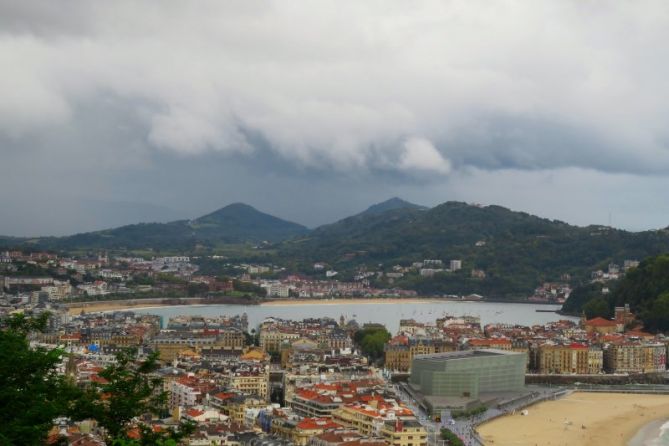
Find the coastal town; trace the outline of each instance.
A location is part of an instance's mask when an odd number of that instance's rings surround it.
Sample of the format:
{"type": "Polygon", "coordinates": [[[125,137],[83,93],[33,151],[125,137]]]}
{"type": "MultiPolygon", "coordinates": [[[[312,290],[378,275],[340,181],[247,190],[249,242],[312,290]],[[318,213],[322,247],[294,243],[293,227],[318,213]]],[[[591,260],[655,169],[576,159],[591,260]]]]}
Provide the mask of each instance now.
{"type": "MultiPolygon", "coordinates": [[[[127,299],[198,298],[232,302],[236,299],[247,297],[246,303],[253,303],[247,298],[286,299],[366,298],[373,297],[396,298],[412,298],[418,295],[415,290],[392,287],[395,280],[410,274],[424,278],[439,274],[462,271],[462,260],[450,260],[447,265],[443,260],[428,259],[405,266],[397,265],[376,271],[358,270],[350,281],[339,280],[337,271],[331,270],[323,263],[314,263],[312,275],[299,274],[275,265],[230,263],[220,256],[199,257],[177,256],[144,258],[140,257],[110,256],[104,251],[95,255],[73,256],[62,256],[49,252],[1,251],[0,256],[0,303],[34,303],[39,300],[70,302],[110,301],[127,299]],[[226,274],[207,274],[202,271],[200,265],[207,269],[212,262],[226,274]]],[[[527,301],[536,303],[563,304],[570,296],[569,275],[564,274],[565,282],[546,282],[539,284],[532,295],[526,297],[527,301]]],[[[609,264],[607,271],[593,271],[591,282],[604,284],[616,280],[640,262],[626,259],[623,266],[609,264]]],[[[486,298],[479,294],[457,295],[443,294],[434,297],[478,301],[486,298]]],[[[485,271],[473,268],[470,273],[472,278],[485,278],[485,271]]]]}
{"type": "MultiPolygon", "coordinates": [[[[117,363],[122,352],[133,351],[135,362],[154,357],[160,366],[151,372],[165,391],[168,412],[149,420],[154,429],[169,429],[187,421],[196,427],[182,442],[189,445],[255,445],[259,444],[409,446],[486,443],[477,429],[480,423],[577,389],[582,391],[601,386],[623,387],[631,382],[662,387],[668,365],[669,337],[647,332],[628,304],[615,308],[614,317],[567,317],[533,325],[481,321],[479,315],[438,314],[432,321],[401,318],[392,334],[384,324],[356,320],[350,316],[291,319],[270,316],[251,324],[245,311],[237,313],[163,316],[146,309],[139,311],[103,307],[110,296],[131,308],[129,298],[161,305],[170,295],[178,304],[227,302],[225,298],[248,305],[260,297],[279,302],[373,298],[391,301],[399,297],[416,298],[415,292],[370,287],[369,278],[380,272],[361,273],[351,282],[341,282],[323,265],[314,265],[324,278],[305,278],[290,274],[272,275],[278,268],[270,265],[224,264],[231,273],[225,278],[202,274],[196,260],[185,256],[144,259],[125,257],[62,257],[46,252],[7,251],[0,254],[3,290],[0,309],[5,318],[20,314],[32,317],[49,316],[46,328],[29,336],[33,346],[63,351],[58,371],[82,388],[102,388],[108,383],[104,370],[117,363]],[[448,385],[425,380],[423,369],[430,360],[444,368],[448,385]],[[476,382],[463,381],[450,371],[451,364],[472,368],[466,376],[477,377],[475,370],[490,370],[476,382]],[[194,297],[191,302],[178,296],[194,297]]],[[[62,419],[52,432],[53,438],[65,437],[72,444],[103,444],[104,428],[90,421],[79,422],[62,419]]],[[[555,282],[541,284],[527,302],[558,303],[569,299],[569,285],[555,282]]],[[[637,261],[626,261],[622,267],[610,264],[607,271],[593,271],[591,282],[605,286],[639,265],[637,261]]],[[[427,260],[407,267],[396,267],[387,279],[412,271],[424,276],[445,265],[441,261],[427,260]]],[[[447,268],[453,271],[463,267],[459,261],[451,261],[447,268]]],[[[479,301],[483,296],[449,296],[479,301]]]]}

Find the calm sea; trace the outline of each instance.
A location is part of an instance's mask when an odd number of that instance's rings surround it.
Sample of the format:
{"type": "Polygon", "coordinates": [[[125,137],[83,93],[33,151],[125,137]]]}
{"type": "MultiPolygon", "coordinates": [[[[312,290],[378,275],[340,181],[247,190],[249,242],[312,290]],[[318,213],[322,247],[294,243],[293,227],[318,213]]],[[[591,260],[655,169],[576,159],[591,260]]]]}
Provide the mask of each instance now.
{"type": "Polygon", "coordinates": [[[325,301],[317,304],[256,306],[226,305],[175,306],[134,310],[136,312],[162,315],[165,324],[169,317],[180,315],[199,315],[209,317],[223,315],[234,315],[246,313],[249,321],[249,329],[256,327],[267,317],[276,317],[290,319],[298,319],[320,317],[330,317],[338,320],[343,315],[346,320],[354,319],[360,324],[368,322],[383,323],[392,334],[397,331],[400,319],[412,318],[421,322],[434,322],[436,318],[446,315],[461,316],[465,315],[480,316],[482,324],[493,323],[506,323],[527,325],[540,324],[561,319],[577,320],[577,318],[562,316],[552,312],[539,312],[535,310],[558,310],[559,306],[527,304],[471,302],[419,302],[397,303],[363,303],[329,304],[325,301]]]}
{"type": "Polygon", "coordinates": [[[669,445],[669,422],[660,420],[649,423],[643,427],[632,439],[628,444],[628,446],[664,446],[669,445]]]}

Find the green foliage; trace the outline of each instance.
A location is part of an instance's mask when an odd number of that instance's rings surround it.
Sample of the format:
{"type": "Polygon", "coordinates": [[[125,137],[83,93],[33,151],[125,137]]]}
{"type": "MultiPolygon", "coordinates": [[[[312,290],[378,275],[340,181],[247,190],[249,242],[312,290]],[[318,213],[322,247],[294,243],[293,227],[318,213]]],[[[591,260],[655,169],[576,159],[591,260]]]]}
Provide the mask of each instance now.
{"type": "Polygon", "coordinates": [[[441,428],[441,438],[446,441],[446,445],[453,446],[464,446],[464,442],[453,432],[446,428],[441,428]]]}
{"type": "Polygon", "coordinates": [[[70,408],[70,404],[79,394],[78,390],[62,376],[58,374],[56,369],[61,360],[63,352],[59,350],[48,350],[41,348],[30,349],[27,333],[45,328],[47,314],[35,319],[18,315],[2,321],[0,332],[0,445],[42,444],[52,426],[53,419],[68,412],[70,408]]]}
{"type": "Polygon", "coordinates": [[[129,280],[127,284],[131,286],[140,285],[151,285],[151,286],[155,285],[155,281],[154,278],[146,274],[135,274],[132,279],[133,280],[129,280]]]}
{"type": "Polygon", "coordinates": [[[578,293],[569,298],[563,309],[576,315],[582,310],[586,312],[586,316],[597,315],[609,317],[614,307],[629,304],[632,310],[642,321],[646,329],[652,332],[664,332],[669,331],[669,253],[645,259],[638,267],[628,272],[613,288],[610,294],[602,296],[594,285],[590,285],[582,290],[577,288],[578,293]],[[573,297],[577,298],[572,302],[573,297]]]}
{"type": "Polygon", "coordinates": [[[158,273],[156,278],[155,280],[156,282],[174,284],[186,284],[189,282],[188,281],[182,278],[181,278],[169,273],[158,273]]]}
{"type": "Polygon", "coordinates": [[[141,362],[135,359],[135,351],[130,349],[117,354],[117,362],[106,367],[99,375],[107,381],[103,383],[95,383],[77,403],[75,410],[77,417],[95,419],[105,430],[110,444],[135,444],[141,445],[159,444],[158,440],[164,442],[171,439],[176,441],[193,430],[192,424],[182,424],[179,429],[166,429],[160,432],[154,432],[151,427],[140,423],[141,440],[136,443],[129,436],[129,431],[135,424],[130,422],[145,414],[167,416],[167,395],[162,389],[162,379],[152,374],[159,366],[157,352],[141,362]]]}
{"type": "Polygon", "coordinates": [[[195,252],[200,247],[213,247],[223,244],[254,243],[265,241],[275,242],[306,233],[308,231],[305,227],[258,211],[250,206],[239,203],[227,206],[212,213],[194,220],[183,220],[166,223],[140,223],[107,230],[86,233],[65,237],[53,237],[43,238],[32,242],[40,247],[65,250],[98,249],[109,249],[128,250],[151,249],[156,253],[162,251],[175,252],[195,252]]]}
{"type": "Polygon", "coordinates": [[[478,406],[473,408],[465,410],[455,410],[451,412],[451,415],[454,419],[469,418],[485,413],[487,410],[487,406],[478,406]]]}
{"type": "Polygon", "coordinates": [[[602,297],[596,297],[586,303],[583,307],[583,311],[585,314],[587,319],[591,319],[596,317],[609,318],[612,312],[606,299],[602,297]]]}
{"type": "MultiPolygon", "coordinates": [[[[149,256],[161,253],[216,253],[229,259],[224,262],[202,256],[197,260],[204,275],[237,274],[238,270],[229,266],[236,261],[255,261],[281,264],[292,272],[314,275],[313,262],[325,262],[338,271],[341,281],[352,277],[358,268],[387,270],[395,264],[406,265],[428,258],[446,260],[463,259],[463,272],[443,273],[426,279],[413,272],[394,282],[393,286],[417,290],[421,294],[480,294],[489,298],[524,299],[543,281],[559,281],[564,274],[570,274],[573,283],[585,283],[591,270],[603,268],[609,263],[661,254],[669,251],[669,230],[649,231],[635,233],[598,226],[578,227],[495,206],[480,207],[456,202],[448,202],[427,210],[396,200],[391,200],[364,212],[310,232],[304,227],[261,213],[246,205],[236,204],[191,221],[186,220],[163,224],[142,224],[60,238],[44,238],[30,241],[31,246],[64,250],[99,249],[140,251],[149,256]],[[486,279],[473,279],[468,275],[472,268],[485,270],[486,279]],[[485,241],[484,246],[476,246],[477,241],[485,241]]],[[[565,311],[580,311],[585,301],[569,307],[565,311]]]]}
{"type": "Polygon", "coordinates": [[[463,259],[463,272],[459,274],[437,274],[431,278],[421,278],[417,274],[409,275],[394,283],[400,287],[415,289],[422,294],[461,294],[478,293],[490,298],[514,298],[527,297],[543,281],[559,281],[563,274],[570,274],[574,282],[586,281],[591,270],[602,268],[610,262],[645,257],[669,251],[669,233],[662,231],[649,231],[636,233],[600,227],[578,227],[513,211],[497,206],[478,207],[456,202],[448,202],[428,210],[419,210],[408,208],[390,210],[379,214],[365,214],[347,218],[336,223],[318,228],[305,237],[283,242],[279,247],[279,259],[289,261],[289,268],[310,272],[314,262],[326,261],[343,276],[362,266],[370,270],[377,269],[379,264],[389,267],[396,264],[406,265],[425,259],[463,259]],[[472,279],[466,275],[472,268],[483,269],[488,276],[484,279],[472,279]],[[477,241],[485,241],[485,246],[476,246],[477,241]]]}
{"type": "MultiPolygon", "coordinates": [[[[604,284],[597,282],[594,283],[590,283],[576,287],[572,291],[568,299],[562,307],[562,311],[565,313],[575,315],[580,315],[586,303],[596,298],[603,298],[602,288],[604,284]]],[[[615,285],[611,282],[607,287],[612,287],[615,285]]]]}
{"type": "Polygon", "coordinates": [[[97,383],[84,391],[80,390],[66,377],[58,373],[57,369],[64,353],[58,349],[31,348],[28,341],[28,333],[45,328],[48,316],[44,314],[38,318],[28,318],[22,315],[16,315],[0,320],[0,445],[43,444],[55,418],[63,415],[75,420],[94,419],[106,430],[108,444],[141,446],[156,445],[173,446],[194,430],[194,423],[183,423],[176,428],[165,429],[155,433],[150,426],[134,421],[145,414],[167,416],[166,394],[162,391],[162,380],[151,373],[158,367],[156,354],[143,361],[134,360],[135,352],[128,350],[118,354],[116,363],[105,368],[99,375],[107,381],[103,384],[97,383]],[[129,438],[129,429],[138,426],[140,436],[139,440],[129,438]]]}
{"type": "Polygon", "coordinates": [[[640,315],[644,322],[646,328],[652,331],[656,331],[665,332],[669,331],[669,291],[667,291],[658,296],[652,303],[648,304],[647,309],[643,310],[640,315]]]}
{"type": "Polygon", "coordinates": [[[187,294],[189,297],[198,296],[202,296],[206,295],[209,291],[209,286],[204,283],[189,283],[187,289],[187,294]]]}
{"type": "Polygon", "coordinates": [[[384,345],[390,340],[391,335],[384,326],[370,326],[357,331],[354,335],[354,341],[360,348],[362,352],[373,360],[378,360],[383,357],[384,345]]]}
{"type": "Polygon", "coordinates": [[[238,280],[233,280],[233,289],[236,291],[252,295],[264,297],[267,293],[267,290],[264,288],[251,282],[242,281],[238,280]]]}
{"type": "Polygon", "coordinates": [[[397,197],[394,197],[383,202],[375,204],[371,206],[360,214],[357,214],[357,216],[373,215],[385,213],[385,212],[395,210],[402,209],[423,210],[427,210],[428,208],[408,202],[397,197]]]}

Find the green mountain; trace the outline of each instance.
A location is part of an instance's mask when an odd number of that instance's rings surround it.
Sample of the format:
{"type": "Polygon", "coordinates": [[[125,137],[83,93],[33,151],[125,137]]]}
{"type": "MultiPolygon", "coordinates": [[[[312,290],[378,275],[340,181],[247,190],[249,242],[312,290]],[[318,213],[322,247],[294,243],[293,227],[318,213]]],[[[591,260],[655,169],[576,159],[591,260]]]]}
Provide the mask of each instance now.
{"type": "Polygon", "coordinates": [[[189,223],[189,227],[196,232],[197,236],[209,240],[217,240],[221,242],[251,241],[255,242],[266,241],[274,242],[279,241],[309,232],[307,228],[299,224],[287,221],[259,211],[248,205],[241,203],[234,203],[197,219],[189,223]]]}
{"type": "Polygon", "coordinates": [[[66,250],[83,249],[146,249],[176,251],[189,251],[197,246],[214,247],[228,244],[259,243],[264,241],[275,242],[309,232],[306,227],[261,212],[250,206],[240,203],[235,203],[191,221],[183,220],[166,223],[143,223],[124,226],[112,229],[79,234],[66,237],[52,237],[32,239],[28,242],[41,248],[66,250]]]}
{"type": "Polygon", "coordinates": [[[407,266],[422,259],[462,260],[462,271],[437,273],[431,278],[420,277],[416,274],[407,274],[402,278],[394,281],[394,285],[415,289],[422,293],[457,294],[478,293],[490,297],[526,297],[543,281],[557,281],[569,274],[573,282],[584,281],[592,270],[602,268],[610,262],[620,262],[669,251],[669,234],[665,231],[650,231],[635,233],[600,226],[578,227],[559,221],[546,219],[496,206],[476,206],[458,202],[448,202],[428,210],[401,208],[379,213],[361,214],[316,229],[304,237],[285,241],[280,246],[280,258],[291,260],[293,269],[309,272],[314,262],[326,262],[346,278],[361,268],[389,271],[396,264],[407,266]],[[484,270],[486,278],[471,277],[471,269],[484,270]]]}
{"type": "Polygon", "coordinates": [[[630,305],[632,311],[638,315],[644,323],[645,328],[651,331],[669,331],[669,253],[644,259],[638,267],[630,271],[616,283],[606,284],[612,290],[607,294],[601,294],[602,284],[589,284],[576,289],[563,307],[564,312],[575,314],[585,311],[588,317],[598,316],[611,317],[615,306],[630,305]]]}
{"type": "MultiPolygon", "coordinates": [[[[426,259],[443,260],[445,267],[431,277],[420,276],[417,270],[408,271],[401,277],[369,276],[372,286],[414,289],[423,294],[480,294],[490,298],[526,298],[545,281],[568,281],[575,286],[588,283],[591,270],[605,269],[610,262],[621,264],[625,259],[640,259],[669,252],[669,229],[636,233],[600,226],[579,227],[496,206],[480,206],[451,201],[428,209],[395,198],[373,206],[361,213],[311,231],[304,227],[260,212],[249,206],[237,203],[193,220],[182,220],[169,223],[146,223],[58,238],[6,239],[5,246],[31,245],[39,248],[69,251],[87,249],[152,250],[189,253],[197,248],[220,252],[237,260],[246,261],[252,257],[284,266],[290,271],[318,277],[324,273],[313,270],[313,263],[324,262],[339,272],[338,279],[349,280],[362,271],[392,272],[395,265],[406,267],[426,259]],[[250,250],[236,245],[257,244],[264,241],[272,242],[271,249],[250,250]],[[449,260],[462,260],[462,270],[448,272],[449,260]]],[[[593,288],[573,294],[576,312],[601,291],[593,288]]],[[[593,313],[602,309],[601,301],[588,307],[593,313]]]]}
{"type": "Polygon", "coordinates": [[[356,215],[359,217],[362,216],[366,216],[380,214],[388,211],[402,209],[427,210],[428,208],[423,206],[417,205],[401,199],[397,197],[394,197],[383,202],[375,204],[371,206],[361,213],[356,215]]]}

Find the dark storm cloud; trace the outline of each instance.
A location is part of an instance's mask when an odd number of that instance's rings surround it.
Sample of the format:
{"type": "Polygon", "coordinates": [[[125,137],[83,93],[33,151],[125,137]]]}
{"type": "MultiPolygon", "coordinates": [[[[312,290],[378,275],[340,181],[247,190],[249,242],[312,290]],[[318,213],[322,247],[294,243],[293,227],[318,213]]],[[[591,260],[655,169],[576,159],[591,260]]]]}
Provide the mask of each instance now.
{"type": "Polygon", "coordinates": [[[666,171],[669,167],[666,122],[669,93],[664,86],[669,67],[665,41],[669,41],[667,2],[614,2],[601,9],[577,1],[511,2],[494,5],[480,1],[422,2],[410,6],[401,2],[367,2],[363,4],[246,2],[243,6],[222,2],[203,2],[197,6],[176,2],[129,2],[97,3],[68,1],[61,7],[49,2],[42,4],[7,2],[0,5],[0,52],[5,69],[0,80],[4,101],[0,108],[0,131],[18,139],[26,134],[56,131],[59,126],[79,125],[75,118],[79,104],[93,101],[101,92],[113,94],[133,105],[147,102],[155,107],[134,110],[135,118],[147,126],[143,138],[149,149],[194,156],[211,151],[252,154],[255,148],[240,128],[262,134],[276,154],[301,168],[372,169],[449,174],[452,156],[460,163],[486,168],[506,167],[535,168],[570,166],[619,171],[666,171]]]}
{"type": "MultiPolygon", "coordinates": [[[[246,201],[312,225],[395,194],[427,204],[470,195],[461,184],[485,198],[496,195],[470,179],[493,182],[500,191],[514,178],[520,176],[547,193],[555,186],[543,180],[543,171],[552,171],[562,179],[582,175],[607,184],[620,174],[635,174],[638,189],[658,187],[648,175],[665,177],[669,170],[669,88],[669,6],[665,1],[613,2],[552,1],[491,3],[479,0],[427,1],[310,2],[130,1],[95,3],[82,0],[19,2],[0,1],[0,197],[16,219],[25,203],[43,202],[53,216],[64,215],[59,228],[67,228],[79,211],[58,212],[57,201],[93,199],[106,203],[153,203],[180,213],[203,212],[232,201],[246,201]],[[316,210],[304,211],[305,203],[316,203],[316,210]]],[[[118,206],[120,215],[136,216],[130,207],[118,206]]]]}
{"type": "Polygon", "coordinates": [[[497,115],[482,113],[475,122],[455,130],[450,137],[442,140],[442,145],[451,148],[449,156],[457,166],[473,166],[487,170],[508,169],[518,169],[535,170],[575,167],[585,167],[613,173],[660,174],[668,173],[667,153],[669,146],[664,142],[657,140],[657,146],[645,153],[611,137],[616,133],[614,128],[610,133],[598,134],[586,126],[575,123],[565,123],[538,116],[506,115],[497,115]]]}

